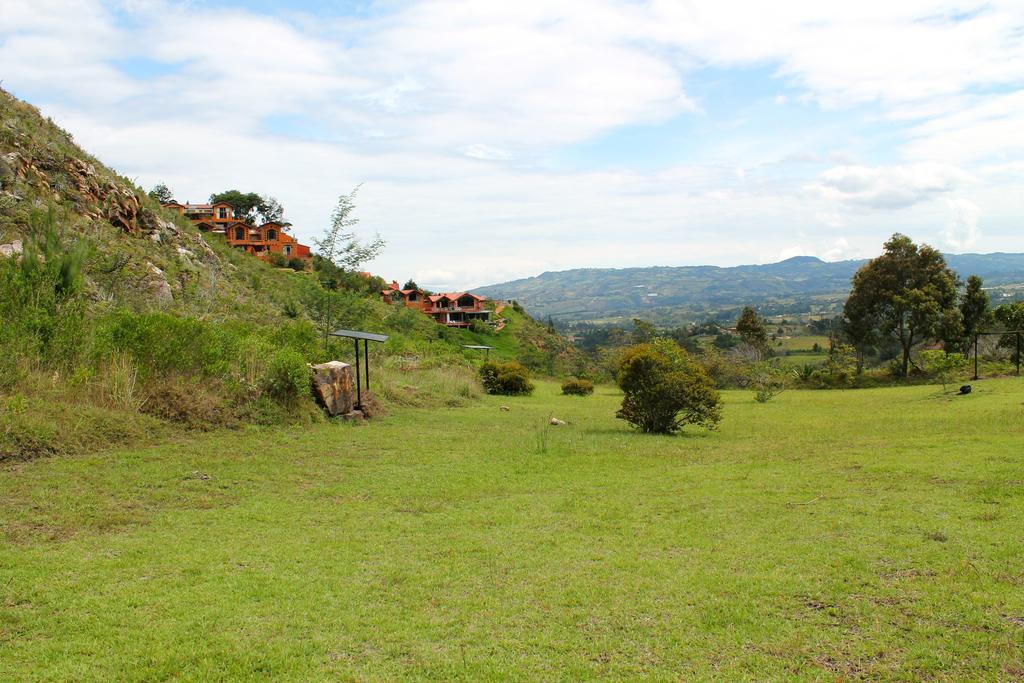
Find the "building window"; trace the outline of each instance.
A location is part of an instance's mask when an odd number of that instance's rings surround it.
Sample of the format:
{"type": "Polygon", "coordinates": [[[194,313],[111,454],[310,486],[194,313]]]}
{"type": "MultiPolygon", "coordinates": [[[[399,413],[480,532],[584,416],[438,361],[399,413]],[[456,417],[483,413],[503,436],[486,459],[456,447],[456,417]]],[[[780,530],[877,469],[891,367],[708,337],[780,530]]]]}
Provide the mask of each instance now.
{"type": "Polygon", "coordinates": [[[227,209],[222,207],[217,210],[218,219],[225,219],[228,217],[227,214],[227,209]]]}
{"type": "Polygon", "coordinates": [[[273,229],[268,229],[266,232],[266,241],[274,241],[277,237],[277,232],[273,229]]]}
{"type": "Polygon", "coordinates": [[[291,254],[291,246],[285,246],[284,249],[284,254],[287,256],[291,254]]]}
{"type": "Polygon", "coordinates": [[[241,241],[245,241],[245,229],[242,227],[235,227],[235,240],[241,241]]]}

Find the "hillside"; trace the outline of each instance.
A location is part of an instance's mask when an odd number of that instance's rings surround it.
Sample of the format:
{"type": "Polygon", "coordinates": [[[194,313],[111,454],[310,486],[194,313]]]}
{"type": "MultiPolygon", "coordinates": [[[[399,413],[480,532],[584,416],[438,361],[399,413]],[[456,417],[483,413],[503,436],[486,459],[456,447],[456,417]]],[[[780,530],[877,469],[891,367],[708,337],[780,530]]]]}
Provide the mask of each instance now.
{"type": "MultiPolygon", "coordinates": [[[[638,317],[676,323],[733,313],[735,308],[752,303],[779,313],[827,312],[836,310],[848,292],[851,277],[866,260],[826,262],[814,257],[795,257],[777,263],[728,267],[705,266],[655,267],[616,269],[579,269],[545,273],[534,277],[480,287],[476,291],[489,297],[516,300],[539,318],[555,317],[561,322],[638,317]]],[[[976,273],[984,278],[988,286],[1007,285],[1024,282],[1024,254],[997,254],[946,255],[951,267],[963,276],[976,273]]]]}
{"type": "Polygon", "coordinates": [[[461,405],[481,393],[474,369],[483,359],[462,345],[479,342],[497,347],[497,357],[522,360],[539,373],[564,374],[577,368],[579,356],[560,335],[509,307],[509,326],[499,333],[478,335],[439,326],[424,315],[380,300],[381,278],[359,276],[318,258],[306,272],[275,268],[230,246],[217,235],[200,233],[188,220],[162,209],[146,192],[77,146],[71,136],[31,106],[0,90],[0,319],[0,461],[81,452],[143,442],[183,429],[212,429],[324,420],[310,396],[308,364],[334,359],[351,361],[351,347],[325,335],[340,327],[386,333],[390,340],[369,350],[380,407],[461,405]],[[78,416],[72,425],[62,422],[69,409],[78,416]]]}

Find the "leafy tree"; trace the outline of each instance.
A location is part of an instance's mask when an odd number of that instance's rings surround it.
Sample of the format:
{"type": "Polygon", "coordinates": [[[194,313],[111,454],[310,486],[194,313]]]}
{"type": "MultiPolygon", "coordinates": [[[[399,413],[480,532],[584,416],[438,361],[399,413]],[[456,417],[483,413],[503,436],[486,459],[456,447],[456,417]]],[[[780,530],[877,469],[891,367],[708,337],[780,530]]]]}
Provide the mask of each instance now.
{"type": "Polygon", "coordinates": [[[657,328],[651,323],[641,319],[635,318],[632,322],[634,327],[633,332],[633,336],[634,342],[640,344],[653,342],[659,336],[657,328]]]}
{"type": "Polygon", "coordinates": [[[706,371],[671,340],[661,340],[653,343],[633,346],[623,353],[618,366],[617,379],[625,397],[616,416],[643,432],[668,434],[675,433],[688,423],[713,428],[721,419],[719,395],[706,371]]]}
{"type": "Polygon", "coordinates": [[[251,224],[271,222],[282,222],[284,210],[280,203],[273,197],[265,197],[253,192],[244,193],[234,189],[212,194],[209,199],[210,203],[226,202],[232,206],[238,219],[251,224]]]}
{"type": "Polygon", "coordinates": [[[148,194],[152,198],[162,204],[170,203],[174,201],[174,194],[167,185],[161,182],[153,187],[148,194]]]}
{"type": "Polygon", "coordinates": [[[844,316],[849,328],[857,330],[860,343],[864,344],[876,334],[899,341],[902,352],[899,368],[905,377],[909,372],[912,347],[927,338],[947,338],[959,321],[960,312],[957,306],[957,276],[947,265],[941,253],[928,245],[916,246],[910,238],[897,233],[884,244],[884,253],[863,266],[854,276],[852,291],[844,308],[844,316]]]}
{"type": "MultiPolygon", "coordinates": [[[[1011,331],[1024,330],[1024,302],[1014,302],[1016,303],[1002,304],[996,310],[994,316],[997,321],[1007,330],[1011,331]]],[[[1016,334],[1007,334],[1000,338],[999,346],[1005,348],[1010,348],[1014,349],[1012,357],[1013,362],[1018,362],[1016,350],[1017,338],[1016,334]]]]}
{"type": "Polygon", "coordinates": [[[420,290],[420,288],[414,280],[410,279],[402,287],[403,290],[420,290]]]}
{"type": "Polygon", "coordinates": [[[357,270],[362,264],[375,258],[386,247],[386,242],[378,235],[367,244],[363,244],[352,230],[360,220],[351,216],[355,206],[354,199],[361,185],[347,194],[341,195],[331,217],[331,224],[326,230],[322,239],[314,240],[320,256],[346,270],[357,270]]]}
{"type": "Polygon", "coordinates": [[[992,312],[989,306],[989,297],[983,288],[983,279],[976,275],[972,275],[968,277],[966,288],[961,298],[960,311],[963,327],[963,333],[965,340],[965,345],[969,345],[975,334],[985,329],[992,322],[992,312]]]}
{"type": "Polygon", "coordinates": [[[759,351],[765,351],[768,347],[768,337],[765,325],[752,307],[746,306],[743,310],[736,324],[737,331],[742,340],[759,351]]]}

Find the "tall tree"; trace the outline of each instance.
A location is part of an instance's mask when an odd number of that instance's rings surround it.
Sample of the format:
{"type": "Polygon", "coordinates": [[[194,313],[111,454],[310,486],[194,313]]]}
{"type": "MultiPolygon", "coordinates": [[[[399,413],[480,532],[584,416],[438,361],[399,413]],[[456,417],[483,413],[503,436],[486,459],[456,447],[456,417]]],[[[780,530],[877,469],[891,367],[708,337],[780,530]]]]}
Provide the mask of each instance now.
{"type": "Polygon", "coordinates": [[[768,337],[765,325],[752,307],[746,306],[742,311],[736,325],[737,332],[743,341],[752,347],[762,352],[768,349],[768,337]]]}
{"type": "Polygon", "coordinates": [[[963,335],[968,345],[976,333],[981,331],[992,322],[992,313],[988,294],[983,288],[983,279],[975,274],[968,277],[966,288],[962,295],[959,308],[962,321],[963,335]]]}
{"type": "Polygon", "coordinates": [[[377,235],[369,242],[364,245],[352,230],[360,220],[351,216],[355,209],[354,199],[361,185],[359,185],[349,193],[341,195],[331,217],[331,224],[326,230],[322,239],[313,239],[320,256],[346,270],[355,270],[364,263],[376,257],[386,245],[386,241],[377,235]]]}
{"type": "Polygon", "coordinates": [[[853,277],[852,290],[844,308],[844,316],[847,328],[857,330],[862,343],[873,336],[870,332],[897,340],[902,350],[900,368],[905,377],[909,372],[912,348],[915,344],[930,338],[946,338],[954,323],[958,323],[960,313],[957,307],[957,276],[947,265],[941,253],[928,245],[916,246],[909,237],[896,233],[885,243],[883,254],[863,266],[853,277]]]}
{"type": "Polygon", "coordinates": [[[174,195],[170,188],[165,184],[161,182],[154,186],[149,192],[148,195],[163,205],[174,201],[174,195]]]}

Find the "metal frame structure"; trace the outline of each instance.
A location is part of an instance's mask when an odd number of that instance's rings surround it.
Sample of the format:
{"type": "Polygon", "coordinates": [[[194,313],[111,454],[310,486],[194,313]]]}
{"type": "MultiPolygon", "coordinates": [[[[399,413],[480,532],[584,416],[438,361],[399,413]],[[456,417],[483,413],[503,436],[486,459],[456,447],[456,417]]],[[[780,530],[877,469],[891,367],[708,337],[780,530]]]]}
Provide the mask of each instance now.
{"type": "Polygon", "coordinates": [[[980,336],[995,336],[1016,335],[1016,375],[1020,376],[1021,368],[1022,334],[1024,334],[1024,330],[1007,330],[998,332],[979,332],[975,333],[973,342],[974,352],[974,375],[973,380],[979,380],[978,367],[978,358],[979,356],[978,343],[980,336]]]}
{"type": "Polygon", "coordinates": [[[486,350],[485,359],[489,361],[489,351],[495,347],[483,345],[463,345],[463,349],[464,348],[475,350],[486,350]]]}
{"type": "Polygon", "coordinates": [[[361,394],[362,374],[365,374],[366,390],[370,390],[370,377],[368,347],[369,340],[380,343],[388,341],[388,335],[340,329],[330,333],[331,336],[353,339],[355,355],[357,399],[355,408],[362,411],[361,394]],[[359,345],[361,339],[364,346],[363,350],[365,369],[365,373],[361,373],[359,345]]]}

